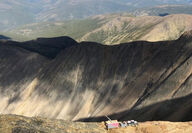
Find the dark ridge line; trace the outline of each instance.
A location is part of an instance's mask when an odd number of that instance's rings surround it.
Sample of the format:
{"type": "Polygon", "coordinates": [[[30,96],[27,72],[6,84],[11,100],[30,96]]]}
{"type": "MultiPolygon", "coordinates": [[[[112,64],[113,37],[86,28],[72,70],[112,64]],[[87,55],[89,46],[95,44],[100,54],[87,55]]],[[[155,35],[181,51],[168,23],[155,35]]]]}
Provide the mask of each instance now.
{"type": "Polygon", "coordinates": [[[0,43],[13,45],[28,50],[28,51],[37,53],[50,59],[54,59],[62,50],[69,48],[72,46],[76,46],[81,44],[85,44],[101,46],[106,47],[120,47],[123,45],[125,45],[131,47],[135,47],[135,45],[154,45],[158,43],[168,43],[176,41],[180,41],[184,39],[185,39],[185,41],[191,40],[192,36],[191,33],[192,31],[188,31],[181,35],[177,40],[165,41],[150,42],[148,41],[136,41],[125,43],[121,43],[117,45],[105,45],[95,42],[86,41],[77,43],[74,39],[70,38],[72,37],[64,36],[49,38],[38,38],[35,40],[27,41],[23,42],[19,42],[7,40],[0,41],[0,43]],[[59,39],[67,39],[65,40],[61,40],[63,44],[59,44],[53,45],[48,41],[59,41],[59,39]],[[70,40],[72,43],[71,45],[69,42],[70,40]],[[46,42],[47,41],[49,42],[46,42]],[[66,43],[68,44],[65,44],[66,43]],[[46,53],[47,52],[49,53],[46,53]]]}
{"type": "Polygon", "coordinates": [[[172,96],[173,99],[177,93],[189,80],[192,76],[192,72],[185,80],[174,93],[172,96]]]}

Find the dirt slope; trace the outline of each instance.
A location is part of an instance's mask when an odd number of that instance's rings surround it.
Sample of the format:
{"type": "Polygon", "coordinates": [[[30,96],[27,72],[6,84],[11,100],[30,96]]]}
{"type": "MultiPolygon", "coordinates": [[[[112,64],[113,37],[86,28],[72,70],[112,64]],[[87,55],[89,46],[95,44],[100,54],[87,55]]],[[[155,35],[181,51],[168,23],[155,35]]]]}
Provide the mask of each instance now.
{"type": "Polygon", "coordinates": [[[192,85],[192,31],[186,33],[179,39],[175,41],[153,42],[148,42],[142,41],[129,43],[113,46],[108,46],[90,42],[85,42],[62,49],[55,58],[51,59],[29,51],[24,50],[22,46],[16,43],[5,42],[0,45],[0,55],[1,59],[0,66],[0,112],[4,114],[15,114],[29,116],[41,116],[51,118],[57,118],[67,120],[83,120],[98,121],[102,120],[104,115],[110,115],[112,118],[121,120],[134,118],[139,121],[158,120],[183,121],[188,121],[192,120],[190,113],[192,109],[191,101],[192,85]]]}
{"type": "Polygon", "coordinates": [[[117,129],[107,130],[103,122],[101,123],[85,123],[65,121],[63,120],[48,119],[36,117],[32,118],[20,116],[10,115],[1,115],[0,118],[0,124],[1,124],[0,128],[0,132],[7,133],[74,133],[72,132],[79,133],[130,133],[191,133],[192,131],[192,122],[185,122],[181,123],[177,122],[176,123],[155,121],[153,122],[147,122],[141,123],[136,127],[132,127],[130,126],[126,128],[121,128],[117,129]]]}

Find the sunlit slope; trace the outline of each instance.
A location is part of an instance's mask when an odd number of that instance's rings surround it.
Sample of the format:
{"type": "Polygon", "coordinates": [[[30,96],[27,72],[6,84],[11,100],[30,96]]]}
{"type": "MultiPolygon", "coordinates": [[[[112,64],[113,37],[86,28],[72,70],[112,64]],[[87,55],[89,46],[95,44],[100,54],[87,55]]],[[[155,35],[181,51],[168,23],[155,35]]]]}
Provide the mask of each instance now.
{"type": "Polygon", "coordinates": [[[161,121],[147,122],[141,123],[136,127],[128,126],[130,127],[114,129],[107,130],[105,124],[104,126],[104,122],[101,123],[97,122],[92,123],[75,122],[60,120],[54,119],[50,119],[38,117],[26,117],[14,115],[1,115],[0,118],[1,127],[0,128],[0,132],[7,133],[37,133],[63,133],[80,132],[84,132],[105,133],[122,133],[126,132],[133,133],[173,133],[182,133],[180,132],[191,133],[192,131],[192,122],[167,122],[161,121]]]}
{"type": "Polygon", "coordinates": [[[12,30],[7,33],[2,33],[14,39],[20,41],[33,39],[39,37],[51,37],[67,35],[79,41],[92,41],[110,45],[111,44],[115,44],[133,41],[140,40],[155,41],[170,40],[174,40],[178,38],[182,34],[187,31],[192,29],[192,15],[187,15],[181,14],[165,16],[166,17],[152,16],[132,17],[127,14],[114,14],[112,15],[101,15],[86,19],[82,20],[67,21],[63,22],[43,23],[39,23],[31,24],[12,30]]]}
{"type": "MultiPolygon", "coordinates": [[[[17,43],[7,44],[8,42],[0,45],[0,54],[1,58],[0,67],[1,74],[0,79],[1,94],[0,99],[0,113],[10,114],[10,113],[28,116],[40,116],[52,118],[60,118],[66,120],[77,120],[83,118],[92,118],[99,121],[96,117],[107,115],[111,115],[115,119],[127,119],[134,118],[137,120],[160,120],[183,121],[192,119],[190,114],[192,107],[191,103],[192,83],[191,75],[192,73],[192,32],[187,32],[179,39],[175,41],[168,41],[152,43],[143,41],[110,46],[103,45],[91,42],[85,42],[78,45],[63,48],[54,59],[47,59],[39,55],[21,49],[22,46],[17,43]]],[[[51,45],[53,47],[54,41],[51,45]]]]}

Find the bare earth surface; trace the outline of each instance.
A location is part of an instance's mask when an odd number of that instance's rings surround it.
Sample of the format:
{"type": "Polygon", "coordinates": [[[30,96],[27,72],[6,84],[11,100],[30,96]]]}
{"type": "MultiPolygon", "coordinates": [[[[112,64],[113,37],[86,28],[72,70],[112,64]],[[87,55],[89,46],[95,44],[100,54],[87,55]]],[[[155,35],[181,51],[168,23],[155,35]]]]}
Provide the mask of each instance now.
{"type": "Polygon", "coordinates": [[[126,120],[133,119],[139,121],[191,121],[192,104],[192,31],[184,33],[179,39],[174,41],[154,42],[150,42],[142,41],[129,43],[112,46],[108,46],[90,42],[77,43],[72,39],[65,37],[46,39],[41,39],[24,43],[12,42],[0,42],[0,112],[3,114],[16,114],[30,117],[39,116],[54,119],[72,120],[74,121],[78,120],[99,122],[107,119],[103,116],[108,115],[111,119],[126,120]],[[52,59],[48,59],[47,55],[52,55],[52,59]]]}
{"type": "Polygon", "coordinates": [[[61,120],[49,119],[35,117],[33,118],[26,117],[13,115],[1,115],[0,118],[0,133],[191,133],[192,131],[192,122],[185,122],[181,123],[175,122],[176,123],[170,122],[156,121],[152,122],[148,122],[140,123],[137,127],[133,127],[129,126],[130,127],[116,129],[108,130],[105,127],[104,122],[100,123],[91,123],[73,122],[61,120]]]}

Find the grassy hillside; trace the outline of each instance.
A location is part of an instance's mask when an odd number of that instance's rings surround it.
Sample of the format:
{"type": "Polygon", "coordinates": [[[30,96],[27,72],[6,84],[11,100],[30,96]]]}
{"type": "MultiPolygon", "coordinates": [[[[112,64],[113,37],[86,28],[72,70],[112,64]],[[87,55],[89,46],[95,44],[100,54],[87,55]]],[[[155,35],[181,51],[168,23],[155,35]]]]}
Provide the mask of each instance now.
{"type": "Polygon", "coordinates": [[[37,38],[38,37],[48,37],[65,36],[69,36],[79,41],[93,41],[105,44],[114,44],[140,40],[154,41],[171,40],[177,39],[180,35],[187,31],[192,29],[192,16],[190,15],[179,14],[175,15],[169,15],[164,17],[154,16],[149,16],[133,17],[128,14],[124,13],[125,14],[118,14],[100,15],[86,19],[80,20],[67,21],[59,22],[50,22],[29,24],[2,34],[6,35],[10,37],[15,40],[24,41],[37,38]]]}

